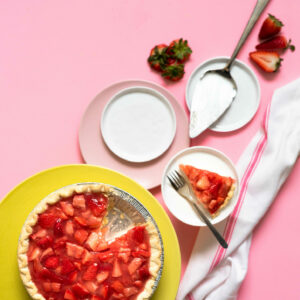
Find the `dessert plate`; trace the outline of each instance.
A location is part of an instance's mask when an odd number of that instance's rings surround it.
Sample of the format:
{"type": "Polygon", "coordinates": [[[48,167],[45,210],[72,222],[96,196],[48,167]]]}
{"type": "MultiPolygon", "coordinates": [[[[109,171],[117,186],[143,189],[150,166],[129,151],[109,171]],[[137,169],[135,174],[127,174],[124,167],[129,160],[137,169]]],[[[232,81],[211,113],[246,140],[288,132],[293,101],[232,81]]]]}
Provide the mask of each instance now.
{"type": "Polygon", "coordinates": [[[172,158],[166,167],[162,179],[162,193],[164,201],[166,205],[173,215],[183,222],[190,225],[197,226],[206,226],[197,213],[193,208],[188,201],[181,197],[174,189],[171,185],[167,177],[167,174],[174,170],[179,170],[179,164],[188,164],[200,169],[205,169],[219,174],[223,176],[229,176],[236,180],[236,187],[234,193],[234,195],[227,205],[227,206],[223,208],[217,216],[212,219],[208,212],[206,215],[210,220],[213,225],[225,219],[233,210],[238,199],[239,187],[239,179],[234,165],[230,159],[223,153],[215,149],[209,147],[195,146],[182,150],[172,158]]]}
{"type": "Polygon", "coordinates": [[[135,162],[145,162],[158,157],[168,149],[174,138],[176,130],[176,118],[174,110],[168,100],[160,93],[153,89],[139,86],[124,89],[114,95],[106,105],[102,113],[101,124],[101,130],[104,141],[113,153],[122,158],[128,161],[135,162]]]}
{"type": "MultiPolygon", "coordinates": [[[[237,84],[237,94],[231,105],[219,119],[209,127],[211,130],[221,132],[226,132],[238,129],[247,124],[254,116],[259,106],[260,100],[260,88],[258,80],[251,68],[241,61],[237,59],[233,62],[231,69],[232,78],[233,77],[237,84]]],[[[186,102],[189,109],[190,109],[196,85],[205,72],[212,69],[219,69],[224,67],[229,59],[229,57],[217,57],[205,61],[196,68],[191,75],[188,81],[186,89],[186,102]]]]}
{"type": "Polygon", "coordinates": [[[140,80],[129,80],[116,83],[106,88],[99,93],[89,105],[83,115],[80,126],[79,133],[79,144],[84,161],[89,164],[98,165],[116,170],[130,177],[135,180],[144,187],[148,189],[159,186],[164,167],[173,155],[179,151],[189,146],[190,140],[188,134],[188,119],[186,114],[182,107],[173,95],[161,86],[151,82],[140,80]],[[123,89],[138,86],[154,89],[167,98],[172,106],[176,116],[176,122],[181,125],[177,127],[176,133],[172,143],[168,149],[160,156],[150,161],[137,163],[127,161],[120,158],[110,151],[106,145],[102,137],[99,126],[102,112],[105,106],[114,95],[123,89]]]}
{"type": "Polygon", "coordinates": [[[0,247],[0,299],[12,299],[25,300],[30,298],[20,278],[17,263],[17,248],[19,235],[22,227],[29,213],[36,205],[39,201],[52,192],[64,186],[80,182],[102,182],[114,186],[138,199],[152,216],[159,227],[164,247],[164,266],[159,284],[152,298],[150,299],[175,299],[179,283],[181,268],[181,260],[179,247],[177,237],[173,227],[166,213],[159,203],[152,195],[133,180],[121,174],[111,170],[95,166],[85,165],[66,165],[46,170],[31,177],[26,180],[13,189],[3,200],[0,205],[0,237],[2,242],[5,243],[5,247],[0,247]]]}

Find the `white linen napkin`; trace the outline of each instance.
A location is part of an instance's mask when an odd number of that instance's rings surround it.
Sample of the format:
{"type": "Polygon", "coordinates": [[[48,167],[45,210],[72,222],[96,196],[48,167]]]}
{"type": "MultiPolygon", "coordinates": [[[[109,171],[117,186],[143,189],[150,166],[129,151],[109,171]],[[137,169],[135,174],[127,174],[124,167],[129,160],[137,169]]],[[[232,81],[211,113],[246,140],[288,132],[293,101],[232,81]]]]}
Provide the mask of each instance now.
{"type": "Polygon", "coordinates": [[[218,300],[235,299],[239,288],[247,272],[248,256],[251,240],[251,232],[264,215],[273,201],[280,188],[288,176],[300,153],[300,78],[287,85],[275,91],[264,118],[261,130],[256,134],[244,152],[237,165],[237,169],[240,180],[240,193],[237,205],[229,218],[216,226],[228,242],[229,246],[226,250],[220,247],[212,235],[206,227],[200,228],[186,271],[179,288],[177,300],[203,300],[218,300]]]}

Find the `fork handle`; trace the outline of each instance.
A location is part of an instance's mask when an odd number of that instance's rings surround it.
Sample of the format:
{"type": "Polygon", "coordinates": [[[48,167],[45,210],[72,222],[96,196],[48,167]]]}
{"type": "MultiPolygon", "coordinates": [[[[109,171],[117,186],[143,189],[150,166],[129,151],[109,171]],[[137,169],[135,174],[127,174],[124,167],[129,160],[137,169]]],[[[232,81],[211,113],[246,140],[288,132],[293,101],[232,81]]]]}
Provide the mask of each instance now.
{"type": "Polygon", "coordinates": [[[228,248],[228,245],[221,235],[211,223],[205,215],[197,205],[198,204],[193,203],[194,208],[195,208],[203,220],[212,232],[216,238],[223,248],[228,248]]]}

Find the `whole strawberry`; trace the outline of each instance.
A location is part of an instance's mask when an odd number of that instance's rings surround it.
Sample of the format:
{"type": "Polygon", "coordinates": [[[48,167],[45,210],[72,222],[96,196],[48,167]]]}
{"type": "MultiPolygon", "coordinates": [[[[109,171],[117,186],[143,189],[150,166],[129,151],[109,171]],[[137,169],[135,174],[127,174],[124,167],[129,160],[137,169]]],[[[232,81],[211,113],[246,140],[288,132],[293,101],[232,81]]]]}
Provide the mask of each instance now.
{"type": "Polygon", "coordinates": [[[296,50],[294,45],[291,45],[291,40],[288,41],[285,36],[281,35],[270,39],[257,45],[256,48],[258,50],[269,50],[280,49],[284,50],[289,49],[292,51],[296,50]]]}
{"type": "Polygon", "coordinates": [[[173,40],[170,44],[167,50],[167,53],[173,58],[177,60],[181,63],[184,63],[190,56],[192,52],[192,51],[188,44],[188,41],[181,38],[179,39],[173,40]]]}
{"type": "Polygon", "coordinates": [[[170,64],[163,70],[162,75],[164,78],[172,81],[176,81],[180,80],[183,76],[185,72],[184,71],[184,66],[183,64],[176,61],[171,64],[170,64]]]}
{"type": "Polygon", "coordinates": [[[160,44],[158,45],[157,45],[151,49],[150,54],[148,58],[148,62],[152,68],[158,71],[161,71],[166,67],[167,63],[168,54],[167,53],[168,46],[164,44],[160,44]]]}
{"type": "Polygon", "coordinates": [[[264,21],[260,30],[259,34],[259,38],[261,39],[265,39],[273,36],[279,33],[280,32],[282,27],[284,26],[282,22],[274,16],[270,14],[269,14],[267,18],[264,21]]]}

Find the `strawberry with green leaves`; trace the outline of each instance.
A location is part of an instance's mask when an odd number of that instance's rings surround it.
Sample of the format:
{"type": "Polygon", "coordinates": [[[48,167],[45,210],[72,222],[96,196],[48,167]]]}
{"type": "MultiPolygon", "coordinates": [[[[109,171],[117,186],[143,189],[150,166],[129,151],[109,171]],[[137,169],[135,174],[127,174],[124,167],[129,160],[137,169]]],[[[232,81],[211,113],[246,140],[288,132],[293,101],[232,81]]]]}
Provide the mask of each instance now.
{"type": "Polygon", "coordinates": [[[279,36],[277,36],[270,39],[257,45],[256,48],[258,50],[269,50],[280,49],[284,50],[289,49],[292,51],[296,50],[294,45],[291,45],[291,40],[288,41],[285,36],[281,35],[279,36]]]}
{"type": "Polygon", "coordinates": [[[282,59],[277,52],[273,51],[269,51],[259,50],[260,51],[256,51],[249,53],[251,60],[255,62],[260,68],[266,72],[276,72],[279,68],[281,64],[282,59]]]}
{"type": "Polygon", "coordinates": [[[172,81],[176,81],[180,80],[183,76],[185,72],[184,71],[184,66],[183,64],[176,61],[164,68],[162,75],[164,78],[172,81]]]}
{"type": "Polygon", "coordinates": [[[164,44],[160,44],[158,45],[157,45],[151,49],[150,54],[148,58],[148,62],[152,68],[158,71],[161,71],[166,67],[167,61],[168,56],[167,53],[168,46],[164,44]]]}
{"type": "Polygon", "coordinates": [[[283,23],[273,15],[269,14],[267,18],[264,21],[260,30],[259,34],[259,38],[261,39],[265,39],[273,36],[279,33],[280,32],[282,27],[283,27],[283,23]]]}
{"type": "Polygon", "coordinates": [[[170,44],[167,50],[167,51],[170,56],[170,57],[174,58],[180,62],[180,63],[184,63],[190,56],[192,52],[192,51],[188,44],[188,41],[181,38],[179,39],[173,40],[170,44]]]}

